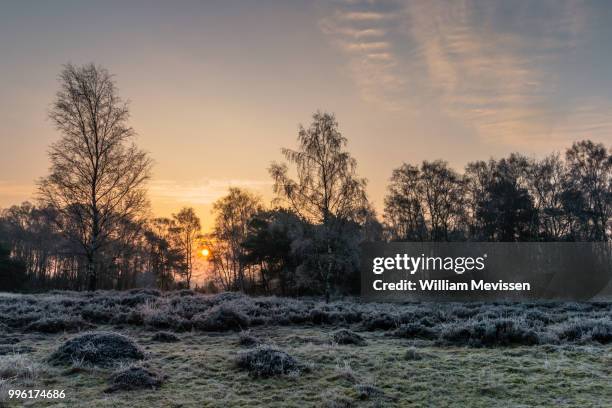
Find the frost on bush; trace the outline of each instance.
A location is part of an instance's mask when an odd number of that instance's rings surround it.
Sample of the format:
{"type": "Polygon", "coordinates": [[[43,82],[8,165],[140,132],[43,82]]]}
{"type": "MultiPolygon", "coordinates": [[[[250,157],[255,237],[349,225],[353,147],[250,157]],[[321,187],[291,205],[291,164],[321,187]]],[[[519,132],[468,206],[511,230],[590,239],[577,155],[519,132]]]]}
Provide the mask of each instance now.
{"type": "Polygon", "coordinates": [[[133,366],[120,370],[112,374],[110,378],[110,386],[104,391],[107,392],[126,391],[144,389],[156,389],[160,387],[164,381],[164,377],[160,374],[152,370],[139,366],[133,366]]]}
{"type": "Polygon", "coordinates": [[[252,376],[265,378],[287,374],[297,374],[304,369],[304,366],[293,357],[287,353],[274,347],[266,345],[262,345],[248,351],[242,352],[238,355],[237,362],[238,367],[248,371],[252,376]]]}
{"type": "Polygon", "coordinates": [[[366,342],[364,338],[360,335],[350,330],[346,329],[342,329],[335,332],[332,336],[333,342],[343,345],[349,345],[365,346],[366,342]]]}
{"type": "Polygon", "coordinates": [[[25,327],[25,331],[32,331],[46,333],[73,332],[92,328],[93,326],[85,321],[79,316],[61,316],[57,317],[44,317],[32,322],[25,327]]]}
{"type": "Polygon", "coordinates": [[[458,323],[445,326],[442,332],[442,337],[447,343],[477,347],[486,346],[533,345],[539,343],[539,338],[536,332],[517,321],[506,319],[496,319],[465,323],[458,323]]]}
{"type": "Polygon", "coordinates": [[[607,344],[612,342],[612,322],[608,319],[589,319],[582,321],[575,321],[567,322],[558,328],[558,335],[559,339],[572,342],[581,341],[594,341],[603,344],[607,344]]]}
{"type": "Polygon", "coordinates": [[[419,323],[411,323],[407,324],[404,324],[394,331],[391,335],[395,337],[412,339],[413,338],[432,340],[437,338],[437,332],[433,329],[419,323]]]}
{"type": "Polygon", "coordinates": [[[109,332],[92,332],[75,337],[67,341],[54,352],[49,359],[52,364],[61,365],[70,365],[74,360],[87,364],[103,366],[111,366],[119,362],[139,360],[144,359],[144,353],[136,343],[128,337],[117,333],[109,332]]]}
{"type": "Polygon", "coordinates": [[[380,315],[373,315],[369,317],[364,320],[364,328],[369,331],[382,330],[388,330],[396,328],[398,325],[398,321],[396,317],[385,314],[380,315]]]}
{"type": "Polygon", "coordinates": [[[194,316],[193,321],[193,325],[196,329],[204,331],[225,331],[232,330],[236,331],[244,329],[249,326],[249,320],[247,316],[234,308],[224,305],[218,305],[201,314],[194,316]]]}

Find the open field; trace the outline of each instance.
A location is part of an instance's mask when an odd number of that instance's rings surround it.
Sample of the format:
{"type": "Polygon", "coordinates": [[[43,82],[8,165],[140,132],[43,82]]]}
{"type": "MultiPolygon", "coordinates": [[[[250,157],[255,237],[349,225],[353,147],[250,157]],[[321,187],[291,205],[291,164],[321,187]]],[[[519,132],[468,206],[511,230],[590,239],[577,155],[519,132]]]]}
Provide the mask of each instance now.
{"type": "Polygon", "coordinates": [[[300,407],[475,406],[484,407],[555,406],[568,407],[609,406],[612,396],[612,304],[606,302],[517,304],[506,303],[388,304],[364,304],[348,300],[326,304],[317,299],[253,298],[237,294],[197,295],[186,291],[162,295],[155,291],[79,293],[55,292],[43,295],[0,295],[0,391],[6,397],[8,389],[64,389],[65,400],[5,401],[6,406],[49,406],[150,407],[255,406],[300,407]],[[77,348],[59,348],[68,340],[88,333],[115,332],[130,338],[110,334],[73,341],[77,348]],[[118,373],[150,373],[151,383],[143,384],[118,373]],[[101,349],[107,338],[131,342],[101,349]]]}

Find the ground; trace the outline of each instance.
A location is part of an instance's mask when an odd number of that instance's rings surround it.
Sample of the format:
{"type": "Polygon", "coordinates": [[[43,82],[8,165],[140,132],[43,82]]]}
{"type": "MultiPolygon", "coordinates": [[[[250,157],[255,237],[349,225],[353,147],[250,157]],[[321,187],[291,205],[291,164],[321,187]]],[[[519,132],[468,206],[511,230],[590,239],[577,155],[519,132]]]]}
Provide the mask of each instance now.
{"type": "MultiPolygon", "coordinates": [[[[447,407],[549,407],[605,407],[612,401],[612,345],[609,341],[597,342],[581,340],[570,342],[547,339],[536,344],[513,344],[489,347],[447,344],[431,339],[390,337],[393,330],[372,330],[363,321],[326,323],[315,317],[316,323],[306,321],[298,324],[276,325],[266,322],[249,327],[249,334],[263,343],[273,345],[291,355],[303,365],[301,371],[267,378],[256,378],[236,365],[237,354],[249,349],[239,343],[239,331],[201,331],[194,328],[175,332],[180,341],[171,343],[152,341],[152,336],[158,329],[142,324],[99,324],[86,330],[117,332],[128,336],[145,350],[146,357],[142,364],[166,377],[161,388],[105,393],[109,377],[118,368],[90,366],[76,362],[71,366],[54,366],[48,362],[49,356],[68,339],[79,335],[75,332],[42,333],[6,326],[4,338],[20,338],[12,347],[17,353],[37,366],[34,378],[5,380],[4,387],[59,389],[65,390],[65,400],[36,400],[6,401],[7,406],[92,407],[301,407],[447,407]],[[340,327],[350,328],[367,340],[365,346],[339,345],[331,341],[333,333],[340,327]]],[[[575,308],[606,322],[610,320],[609,306],[601,306],[592,311],[588,308],[575,308]]],[[[403,311],[402,306],[381,306],[385,313],[403,311]]],[[[479,310],[489,310],[499,306],[478,305],[479,310]]],[[[571,314],[562,303],[554,307],[571,314]]],[[[15,356],[15,351],[0,357],[6,359],[15,356]]],[[[367,311],[377,310],[376,305],[367,305],[367,311]]]]}

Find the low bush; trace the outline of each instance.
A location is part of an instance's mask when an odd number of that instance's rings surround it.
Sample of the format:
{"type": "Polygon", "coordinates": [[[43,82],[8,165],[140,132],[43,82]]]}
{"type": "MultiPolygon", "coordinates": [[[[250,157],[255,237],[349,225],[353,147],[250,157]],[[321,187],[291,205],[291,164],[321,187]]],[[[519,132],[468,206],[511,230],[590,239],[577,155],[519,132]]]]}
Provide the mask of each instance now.
{"type": "Polygon", "coordinates": [[[589,341],[593,341],[605,344],[612,342],[612,323],[610,320],[602,319],[586,319],[588,320],[578,321],[576,320],[568,322],[557,327],[558,335],[559,339],[573,342],[580,341],[584,342],[589,341]]]}
{"type": "Polygon", "coordinates": [[[125,295],[120,298],[119,303],[126,306],[133,307],[149,302],[154,302],[157,300],[157,296],[146,293],[137,293],[125,295]]]}
{"type": "Polygon", "coordinates": [[[110,323],[117,313],[116,309],[108,307],[102,307],[98,305],[85,305],[81,310],[81,316],[86,320],[93,323],[98,324],[105,324],[110,323]]]}
{"type": "Polygon", "coordinates": [[[405,338],[409,338],[407,339],[415,338],[431,340],[436,339],[438,336],[437,332],[433,329],[429,327],[423,325],[419,323],[411,323],[409,324],[405,324],[401,326],[390,335],[394,337],[405,338]]]}
{"type": "Polygon", "coordinates": [[[449,324],[442,329],[442,339],[448,343],[453,344],[480,347],[519,345],[533,345],[539,343],[539,337],[534,331],[525,325],[513,320],[507,319],[498,319],[496,320],[487,320],[474,322],[449,324]]]}
{"type": "Polygon", "coordinates": [[[92,328],[93,326],[85,321],[79,316],[62,316],[58,317],[44,317],[32,322],[25,327],[25,331],[31,331],[52,334],[52,333],[67,332],[74,332],[92,328]]]}
{"type": "Polygon", "coordinates": [[[106,367],[111,366],[119,362],[139,360],[144,359],[144,354],[140,347],[129,337],[117,333],[109,332],[92,332],[75,337],[67,341],[61,346],[51,355],[49,360],[52,364],[61,365],[69,365],[75,360],[88,364],[106,367]]]}
{"type": "Polygon", "coordinates": [[[177,318],[166,311],[159,310],[153,313],[147,314],[143,316],[143,322],[145,326],[149,328],[165,330],[173,328],[177,323],[177,318]]]}
{"type": "Polygon", "coordinates": [[[396,317],[386,314],[381,315],[372,315],[364,319],[363,324],[364,328],[369,331],[382,330],[388,330],[393,329],[398,327],[398,321],[396,317]]]}
{"type": "Polygon", "coordinates": [[[607,322],[601,321],[594,325],[590,335],[591,340],[604,344],[608,344],[612,342],[612,325],[609,321],[607,322]]]}
{"type": "Polygon", "coordinates": [[[194,316],[193,321],[193,325],[196,329],[204,331],[225,331],[232,330],[236,331],[246,329],[249,325],[249,320],[247,316],[234,308],[224,305],[218,305],[201,314],[194,316]]]}
{"type": "Polygon", "coordinates": [[[365,346],[366,342],[364,338],[360,335],[350,330],[346,329],[342,329],[335,332],[332,336],[333,342],[343,345],[350,345],[365,346]]]}
{"type": "Polygon", "coordinates": [[[248,371],[252,376],[257,377],[266,378],[274,376],[289,374],[299,374],[305,367],[293,357],[287,353],[277,348],[267,345],[263,345],[247,351],[242,352],[238,355],[237,362],[238,367],[248,371]]]}
{"type": "Polygon", "coordinates": [[[149,369],[139,366],[132,366],[113,373],[110,379],[110,386],[104,391],[106,392],[127,391],[145,389],[157,389],[162,385],[165,378],[158,373],[149,369]]]}

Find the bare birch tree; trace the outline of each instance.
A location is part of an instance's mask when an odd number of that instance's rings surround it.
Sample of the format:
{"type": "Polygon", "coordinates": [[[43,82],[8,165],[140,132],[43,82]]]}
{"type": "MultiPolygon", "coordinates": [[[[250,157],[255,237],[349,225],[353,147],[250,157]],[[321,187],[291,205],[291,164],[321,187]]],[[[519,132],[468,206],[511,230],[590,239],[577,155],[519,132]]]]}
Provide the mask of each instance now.
{"type": "Polygon", "coordinates": [[[96,290],[98,278],[98,254],[117,230],[120,220],[135,220],[147,205],[145,182],[149,178],[151,162],[146,153],[133,144],[134,131],[128,124],[129,114],[128,105],[118,95],[112,75],[104,68],[91,64],[80,66],[69,64],[64,67],[59,77],[60,87],[49,113],[49,117],[62,137],[51,145],[49,153],[51,163],[49,175],[39,181],[40,200],[60,213],[61,230],[80,245],[87,260],[88,276],[88,290],[96,290]]]}

